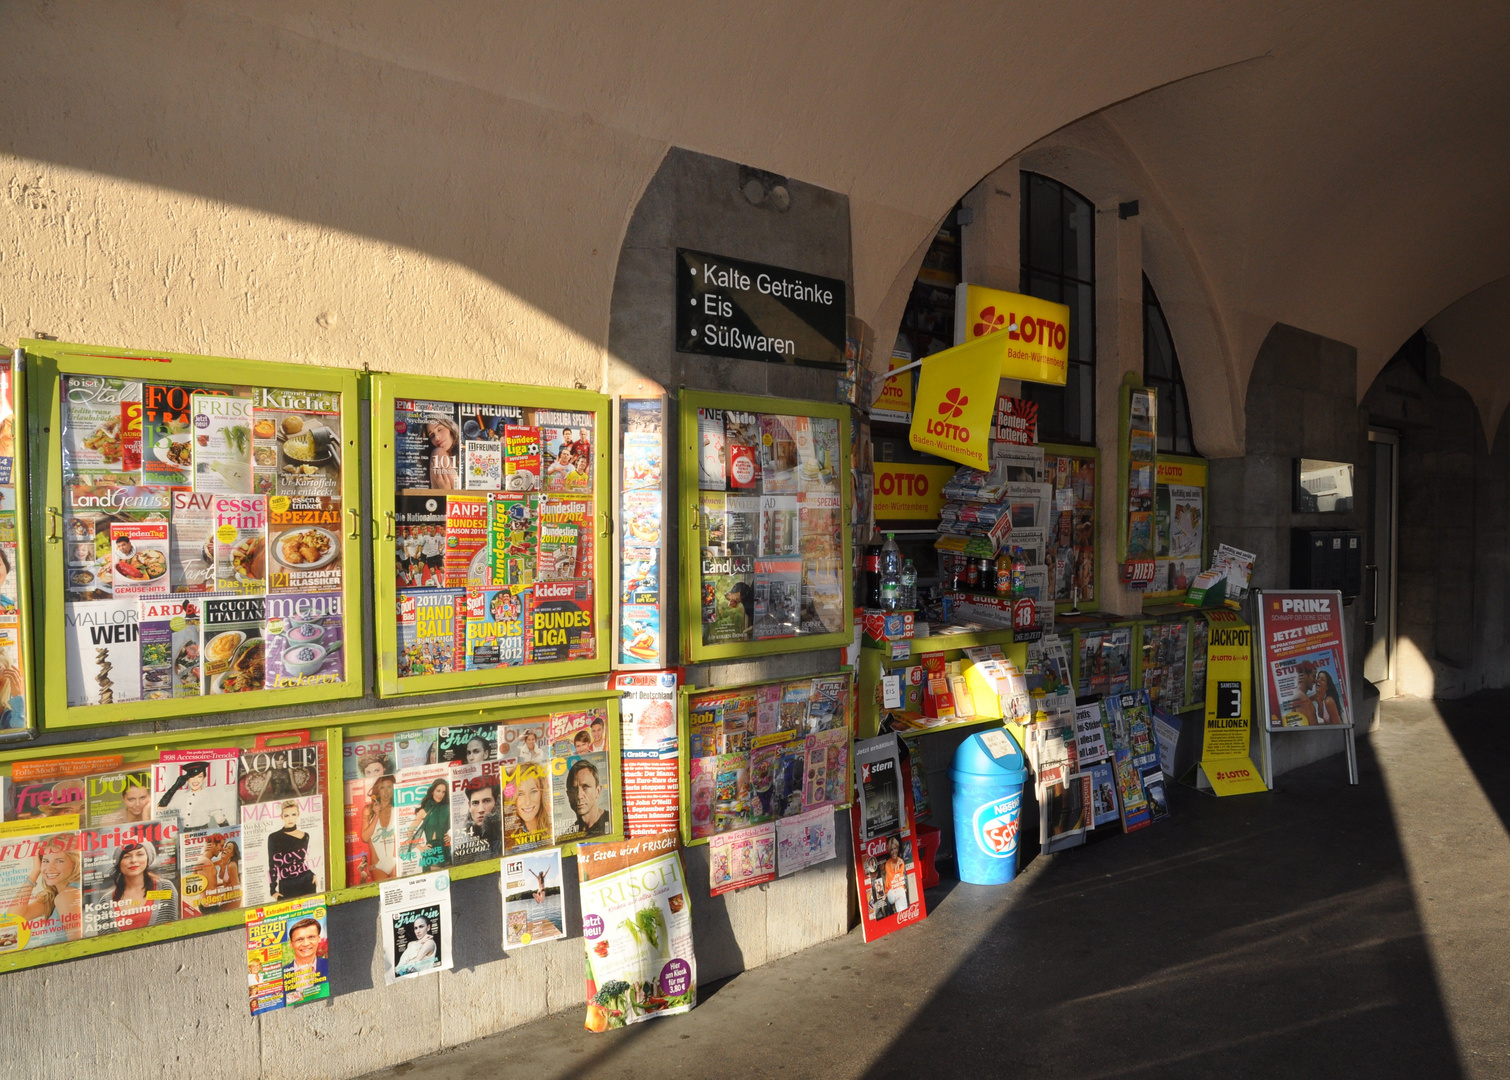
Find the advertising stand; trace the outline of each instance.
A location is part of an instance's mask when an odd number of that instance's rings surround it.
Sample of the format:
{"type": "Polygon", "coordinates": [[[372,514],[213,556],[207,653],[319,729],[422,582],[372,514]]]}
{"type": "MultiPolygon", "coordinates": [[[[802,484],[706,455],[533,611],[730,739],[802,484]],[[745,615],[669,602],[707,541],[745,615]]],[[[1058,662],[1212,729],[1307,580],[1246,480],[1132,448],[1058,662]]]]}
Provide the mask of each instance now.
{"type": "Polygon", "coordinates": [[[1271,742],[1273,734],[1340,730],[1344,734],[1350,785],[1358,783],[1354,728],[1355,723],[1341,592],[1313,590],[1263,591],[1254,594],[1258,619],[1258,674],[1264,719],[1264,782],[1273,788],[1271,742]]]}
{"type": "Polygon", "coordinates": [[[850,411],[847,406],[765,397],[708,393],[683,389],[680,396],[680,471],[681,631],[684,661],[692,663],[850,645],[853,639],[853,558],[850,521],[851,485],[848,478],[850,411]]]}

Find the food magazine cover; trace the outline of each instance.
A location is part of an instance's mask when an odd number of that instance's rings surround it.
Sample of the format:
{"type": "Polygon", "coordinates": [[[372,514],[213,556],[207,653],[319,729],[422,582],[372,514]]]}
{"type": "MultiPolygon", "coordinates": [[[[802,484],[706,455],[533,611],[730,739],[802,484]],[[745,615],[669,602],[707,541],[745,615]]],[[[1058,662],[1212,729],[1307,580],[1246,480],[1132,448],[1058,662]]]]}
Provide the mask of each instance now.
{"type": "Polygon", "coordinates": [[[580,845],[578,857],[579,889],[587,970],[587,1029],[593,1031],[615,1029],[646,1020],[688,1011],[696,1004],[696,970],[689,895],[675,832],[632,840],[580,845]]]}
{"type": "Polygon", "coordinates": [[[253,389],[253,445],[254,491],[260,494],[300,497],[340,496],[342,442],[339,392],[257,387],[253,389]]]}
{"type": "Polygon", "coordinates": [[[178,920],[183,913],[179,889],[179,825],[174,820],[159,820],[134,824],[81,829],[78,842],[84,891],[83,936],[88,937],[161,925],[178,920]]]}
{"type": "Polygon", "coordinates": [[[11,821],[0,826],[0,954],[80,940],[83,932],[83,904],[81,892],[81,857],[78,848],[78,816],[70,814],[36,820],[11,821]]]}
{"type": "Polygon", "coordinates": [[[257,906],[323,893],[326,887],[324,798],[318,794],[298,798],[242,805],[240,810],[243,851],[243,895],[245,906],[257,906]]]}
{"type": "Polygon", "coordinates": [[[112,598],[115,561],[112,526],[124,522],[167,522],[171,503],[169,489],[135,486],[117,486],[108,481],[69,485],[63,521],[64,599],[75,602],[112,598]]]}
{"type": "Polygon", "coordinates": [[[110,526],[113,594],[116,598],[165,594],[169,591],[169,524],[165,521],[145,521],[141,522],[112,522],[110,526]]]}
{"type": "Polygon", "coordinates": [[[140,417],[142,386],[140,382],[93,375],[66,375],[62,377],[63,415],[62,447],[65,473],[118,474],[122,483],[138,483],[140,476],[140,417]],[[137,419],[136,446],[129,446],[128,419],[134,415],[137,419]]]}
{"type": "Polygon", "coordinates": [[[216,572],[214,494],[173,487],[170,494],[171,533],[169,548],[171,590],[176,593],[193,593],[214,591],[216,572]]]}
{"type": "Polygon", "coordinates": [[[111,599],[64,604],[64,615],[68,706],[120,704],[140,700],[139,608],[136,596],[117,600],[111,599]]]}
{"type": "Polygon", "coordinates": [[[559,848],[536,854],[511,857],[504,860],[500,877],[504,914],[504,946],[506,950],[566,937],[563,895],[562,857],[559,848]]]}
{"type": "Polygon", "coordinates": [[[251,399],[209,394],[193,394],[192,400],[194,491],[218,494],[252,494],[252,403],[251,399]]]}
{"type": "Polygon", "coordinates": [[[268,689],[342,682],[345,672],[343,594],[335,592],[273,594],[266,598],[266,654],[265,681],[268,689]]]}
{"type": "Polygon", "coordinates": [[[142,483],[147,485],[173,487],[192,485],[194,474],[193,396],[197,394],[229,396],[229,390],[178,384],[144,383],[142,389],[142,483]]]}
{"type": "Polygon", "coordinates": [[[139,600],[138,630],[141,688],[141,698],[146,701],[199,696],[201,681],[199,655],[200,602],[191,596],[164,595],[143,597],[139,600]]]}
{"type": "Polygon", "coordinates": [[[380,925],[385,957],[384,983],[391,984],[401,979],[421,976],[453,968],[453,958],[450,878],[448,870],[440,870],[404,880],[383,883],[380,890],[380,925]]]}
{"type": "Polygon", "coordinates": [[[320,592],[339,591],[343,584],[341,560],[341,499],[329,496],[278,496],[267,499],[268,551],[271,557],[268,566],[268,592],[320,592]]]}
{"type": "Polygon", "coordinates": [[[502,812],[503,808],[500,777],[500,763],[496,760],[482,760],[474,763],[460,763],[450,765],[451,853],[451,865],[458,865],[498,858],[503,854],[502,812]]]}
{"type": "Polygon", "coordinates": [[[266,598],[261,596],[209,596],[204,598],[201,616],[201,666],[203,694],[224,694],[263,690],[266,676],[266,643],[263,638],[266,616],[266,598]]]}
{"type": "Polygon", "coordinates": [[[250,1012],[254,1016],[286,1007],[293,1007],[329,997],[328,970],[327,906],[323,897],[309,897],[293,901],[249,909],[245,914],[250,1012]]]}

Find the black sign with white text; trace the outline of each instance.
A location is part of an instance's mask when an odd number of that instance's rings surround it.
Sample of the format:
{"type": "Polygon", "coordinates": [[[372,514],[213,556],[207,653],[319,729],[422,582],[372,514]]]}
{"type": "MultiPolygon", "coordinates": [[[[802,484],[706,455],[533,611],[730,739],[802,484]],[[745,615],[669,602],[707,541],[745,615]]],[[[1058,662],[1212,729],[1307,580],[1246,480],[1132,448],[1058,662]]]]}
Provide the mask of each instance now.
{"type": "Polygon", "coordinates": [[[789,364],[844,368],[847,305],[844,281],[680,248],[676,256],[677,292],[677,351],[789,364]]]}

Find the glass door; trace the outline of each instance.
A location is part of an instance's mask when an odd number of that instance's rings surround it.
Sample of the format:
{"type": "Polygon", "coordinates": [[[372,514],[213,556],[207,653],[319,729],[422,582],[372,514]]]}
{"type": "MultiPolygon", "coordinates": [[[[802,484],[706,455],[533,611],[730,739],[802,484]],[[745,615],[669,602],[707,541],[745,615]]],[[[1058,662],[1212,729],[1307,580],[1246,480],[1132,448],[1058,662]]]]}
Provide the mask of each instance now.
{"type": "Polygon", "coordinates": [[[1382,697],[1394,697],[1396,556],[1399,440],[1396,432],[1369,429],[1371,498],[1367,541],[1368,547],[1363,586],[1365,609],[1364,632],[1364,672],[1367,679],[1377,685],[1382,697]]]}

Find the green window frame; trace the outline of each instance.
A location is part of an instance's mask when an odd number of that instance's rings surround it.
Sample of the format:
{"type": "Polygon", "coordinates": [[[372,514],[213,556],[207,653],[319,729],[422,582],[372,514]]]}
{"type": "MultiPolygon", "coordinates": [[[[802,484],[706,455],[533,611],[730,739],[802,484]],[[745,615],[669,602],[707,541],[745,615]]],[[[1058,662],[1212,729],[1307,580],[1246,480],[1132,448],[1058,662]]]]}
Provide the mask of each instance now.
{"type": "Polygon", "coordinates": [[[36,696],[34,632],[35,623],[34,592],[29,586],[33,576],[30,483],[30,448],[34,433],[30,430],[27,391],[27,368],[24,351],[17,348],[8,361],[11,365],[13,418],[13,451],[12,474],[15,504],[16,540],[16,564],[11,571],[16,583],[17,627],[19,655],[23,686],[22,694],[25,705],[25,723],[22,727],[0,730],[0,743],[32,739],[38,730],[39,703],[36,696]]]}
{"type": "Polygon", "coordinates": [[[842,537],[840,546],[843,629],[834,633],[803,635],[755,641],[706,644],[701,641],[701,546],[695,539],[700,535],[698,487],[698,410],[703,408],[838,420],[840,428],[840,454],[847,463],[850,450],[851,417],[848,405],[751,395],[740,395],[682,389],[679,396],[679,426],[681,449],[679,457],[680,547],[680,633],[683,662],[698,663],[846,646],[853,643],[853,557],[851,485],[840,476],[842,537]]]}
{"type": "MultiPolygon", "coordinates": [[[[604,708],[608,718],[611,797],[616,808],[616,830],[603,841],[623,839],[623,795],[619,735],[619,690],[586,690],[536,697],[367,711],[342,716],[340,725],[305,724],[296,719],[192,729],[59,745],[35,746],[0,751],[0,773],[8,777],[14,763],[67,757],[121,755],[125,760],[119,768],[156,763],[160,751],[234,746],[250,748],[257,736],[308,734],[310,743],[325,745],[325,852],[327,871],[326,903],[333,905],[378,896],[379,884],[351,885],[346,884],[344,783],[341,776],[343,743],[346,738],[424,727],[501,722],[549,713],[604,708]]],[[[242,907],[147,928],[110,933],[60,944],[0,954],[0,974],[243,925],[248,908],[242,907]]],[[[454,880],[499,873],[501,857],[448,868],[454,880]]],[[[576,854],[576,843],[559,845],[564,857],[576,854]]]]}
{"type": "Polygon", "coordinates": [[[609,414],[609,397],[595,392],[515,384],[374,372],[370,378],[373,441],[371,459],[373,517],[378,524],[373,540],[375,634],[377,642],[377,693],[384,698],[421,693],[540,682],[605,674],[610,668],[617,642],[612,641],[613,619],[610,601],[614,591],[614,554],[612,549],[611,448],[615,440],[609,414]],[[594,658],[399,678],[398,651],[395,514],[397,489],[394,432],[394,401],[400,397],[593,413],[595,430],[593,495],[596,520],[593,575],[596,654],[594,658]]]}
{"type": "Polygon", "coordinates": [[[32,568],[34,586],[41,601],[40,646],[45,656],[66,656],[64,613],[65,572],[62,524],[65,495],[63,487],[61,379],[67,375],[96,375],[148,382],[164,381],[241,386],[267,386],[341,394],[343,462],[341,492],[344,523],[341,527],[344,625],[342,650],[348,655],[345,682],[158,701],[133,701],[120,704],[69,706],[66,678],[48,679],[43,689],[41,727],[52,730],[134,721],[159,720],[323,703],[362,697],[364,688],[362,596],[360,442],[360,371],[341,368],[28,340],[20,342],[27,355],[32,429],[41,460],[31,463],[42,482],[40,513],[31,514],[32,542],[40,557],[32,568]]]}

